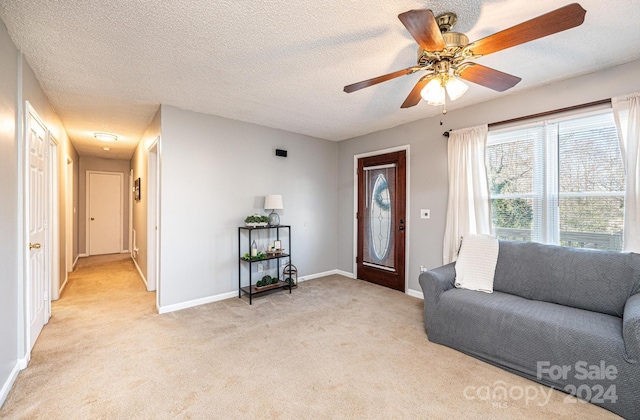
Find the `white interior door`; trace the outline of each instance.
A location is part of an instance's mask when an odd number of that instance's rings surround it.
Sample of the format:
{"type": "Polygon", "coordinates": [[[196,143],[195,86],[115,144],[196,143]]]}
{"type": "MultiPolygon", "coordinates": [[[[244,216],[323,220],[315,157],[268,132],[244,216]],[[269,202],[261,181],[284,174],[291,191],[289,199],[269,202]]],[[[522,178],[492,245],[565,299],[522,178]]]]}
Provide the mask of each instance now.
{"type": "Polygon", "coordinates": [[[48,245],[46,240],[47,222],[47,198],[48,194],[47,169],[48,150],[47,131],[45,127],[33,111],[29,109],[26,131],[28,146],[28,163],[29,169],[27,178],[28,186],[28,203],[27,208],[29,245],[27,281],[29,303],[30,349],[32,349],[47,319],[47,290],[49,282],[47,265],[48,245]]]}
{"type": "Polygon", "coordinates": [[[94,172],[88,172],[88,211],[89,255],[95,255],[121,253],[122,239],[122,174],[118,173],[94,172]]]}

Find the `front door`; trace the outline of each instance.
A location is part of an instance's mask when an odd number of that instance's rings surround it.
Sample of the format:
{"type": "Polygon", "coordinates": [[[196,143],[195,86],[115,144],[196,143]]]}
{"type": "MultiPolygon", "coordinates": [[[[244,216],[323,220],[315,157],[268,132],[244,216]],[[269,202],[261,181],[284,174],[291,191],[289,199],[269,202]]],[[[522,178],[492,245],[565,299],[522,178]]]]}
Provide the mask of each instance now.
{"type": "Polygon", "coordinates": [[[89,218],[89,255],[96,255],[121,253],[122,235],[122,173],[103,173],[89,172],[88,192],[89,200],[88,214],[89,218]]]}
{"type": "Polygon", "coordinates": [[[47,321],[47,293],[49,281],[47,264],[48,244],[46,237],[48,209],[47,202],[47,155],[48,151],[47,130],[33,110],[29,109],[26,131],[28,148],[28,158],[29,172],[27,177],[29,201],[27,209],[28,213],[29,245],[27,282],[28,286],[30,335],[30,349],[34,345],[44,325],[47,321]]]}
{"type": "Polygon", "coordinates": [[[381,155],[362,158],[358,160],[358,210],[357,214],[358,232],[357,278],[402,291],[405,291],[405,275],[406,191],[406,151],[401,151],[381,155]]]}

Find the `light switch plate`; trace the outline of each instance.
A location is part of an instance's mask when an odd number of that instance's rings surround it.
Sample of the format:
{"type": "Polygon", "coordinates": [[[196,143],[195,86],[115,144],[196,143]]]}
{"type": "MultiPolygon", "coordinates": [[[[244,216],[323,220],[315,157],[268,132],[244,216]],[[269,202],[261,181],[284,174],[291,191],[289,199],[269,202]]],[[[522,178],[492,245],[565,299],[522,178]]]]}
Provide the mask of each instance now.
{"type": "Polygon", "coordinates": [[[420,212],[421,218],[424,219],[430,219],[430,209],[421,209],[420,212]]]}

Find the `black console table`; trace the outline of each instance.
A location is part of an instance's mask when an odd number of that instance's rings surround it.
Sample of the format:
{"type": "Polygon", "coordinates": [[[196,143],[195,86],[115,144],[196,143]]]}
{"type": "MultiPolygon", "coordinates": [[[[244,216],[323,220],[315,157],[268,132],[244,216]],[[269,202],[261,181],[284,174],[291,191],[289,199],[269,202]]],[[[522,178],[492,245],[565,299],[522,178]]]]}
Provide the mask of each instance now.
{"type": "Polygon", "coordinates": [[[291,263],[291,227],[288,225],[280,225],[276,226],[252,227],[242,226],[238,228],[239,271],[238,275],[239,279],[239,298],[242,298],[243,293],[249,296],[249,303],[252,304],[252,299],[254,295],[278,289],[288,288],[290,294],[292,290],[292,285],[280,279],[280,260],[287,258],[291,263]],[[269,232],[269,239],[281,241],[281,229],[286,229],[287,233],[286,237],[288,240],[286,243],[288,253],[267,254],[262,258],[257,258],[251,255],[251,245],[254,239],[252,236],[256,231],[265,231],[269,232]],[[278,282],[267,286],[259,287],[253,282],[253,264],[270,260],[277,260],[277,276],[278,282]],[[242,286],[242,267],[243,263],[248,265],[249,277],[249,281],[247,286],[242,286]],[[248,236],[248,246],[244,249],[248,251],[248,259],[243,258],[243,238],[248,236]],[[275,238],[273,235],[275,230],[275,238]]]}

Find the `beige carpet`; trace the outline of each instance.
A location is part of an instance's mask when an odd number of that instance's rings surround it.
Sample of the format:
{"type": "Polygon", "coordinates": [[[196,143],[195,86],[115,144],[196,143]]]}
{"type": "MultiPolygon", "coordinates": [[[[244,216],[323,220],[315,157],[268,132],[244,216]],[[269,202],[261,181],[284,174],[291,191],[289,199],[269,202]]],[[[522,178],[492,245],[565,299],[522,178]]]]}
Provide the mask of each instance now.
{"type": "Polygon", "coordinates": [[[36,343],[28,369],[21,372],[0,413],[1,418],[87,419],[92,418],[420,418],[510,419],[572,418],[589,419],[616,418],[613,414],[588,403],[564,402],[566,396],[445,347],[427,342],[422,316],[422,301],[369,283],[332,276],[301,283],[292,295],[282,292],[255,299],[251,307],[246,299],[235,298],[164,315],[155,314],[155,294],[146,292],[131,261],[117,257],[91,257],[81,261],[61,299],[53,304],[53,316],[36,343]],[[502,386],[512,395],[504,399],[489,397],[492,391],[502,386]],[[526,401],[521,392],[533,396],[537,398],[526,401]]]}

